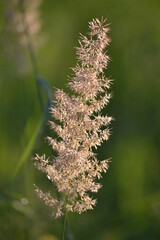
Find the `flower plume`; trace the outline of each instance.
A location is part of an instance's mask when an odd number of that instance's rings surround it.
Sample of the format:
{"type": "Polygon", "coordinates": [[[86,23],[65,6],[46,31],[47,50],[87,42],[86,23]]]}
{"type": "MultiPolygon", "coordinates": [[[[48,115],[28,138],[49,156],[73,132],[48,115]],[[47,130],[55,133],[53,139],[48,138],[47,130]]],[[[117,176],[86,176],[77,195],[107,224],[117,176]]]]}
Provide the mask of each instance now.
{"type": "Polygon", "coordinates": [[[87,37],[80,34],[79,47],[76,47],[78,63],[73,69],[74,75],[69,81],[68,86],[75,93],[70,96],[62,90],[56,90],[51,113],[53,120],[49,122],[52,130],[57,134],[57,138],[47,137],[48,142],[52,149],[58,153],[50,159],[47,159],[44,154],[43,156],[36,155],[35,160],[35,166],[40,170],[44,172],[60,194],[58,199],[54,199],[50,193],[45,193],[36,186],[36,191],[40,198],[44,200],[47,205],[53,208],[53,215],[56,219],[67,212],[76,212],[80,213],[93,208],[97,201],[90,196],[90,192],[97,192],[102,185],[95,180],[101,178],[103,172],[106,172],[108,168],[108,160],[99,161],[93,149],[101,145],[104,141],[108,139],[110,134],[109,125],[112,119],[112,117],[102,115],[101,111],[104,106],[108,104],[111,94],[107,92],[112,82],[104,76],[104,70],[108,64],[109,58],[106,54],[105,50],[110,41],[108,34],[109,29],[106,20],[102,20],[94,19],[89,24],[89,33],[87,37]]]}

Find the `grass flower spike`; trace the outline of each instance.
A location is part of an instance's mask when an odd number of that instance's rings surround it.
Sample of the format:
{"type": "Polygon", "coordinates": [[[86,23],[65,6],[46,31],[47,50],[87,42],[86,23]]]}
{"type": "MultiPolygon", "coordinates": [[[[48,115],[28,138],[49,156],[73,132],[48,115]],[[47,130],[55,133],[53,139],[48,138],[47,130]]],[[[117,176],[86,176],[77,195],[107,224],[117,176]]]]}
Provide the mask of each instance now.
{"type": "Polygon", "coordinates": [[[111,81],[104,76],[104,70],[108,64],[109,58],[106,54],[105,50],[110,41],[107,34],[109,30],[105,20],[94,19],[89,24],[89,33],[87,37],[80,34],[79,47],[76,47],[78,63],[73,69],[74,75],[69,81],[68,86],[75,93],[70,96],[62,90],[56,90],[51,113],[53,119],[50,123],[51,129],[57,134],[57,138],[47,137],[48,141],[52,148],[57,154],[50,159],[43,156],[36,155],[35,160],[35,166],[40,170],[46,173],[48,178],[56,188],[60,197],[56,199],[51,196],[51,193],[45,193],[36,186],[36,191],[40,198],[44,200],[47,205],[53,208],[53,216],[57,218],[63,215],[67,212],[76,212],[81,213],[89,209],[93,209],[93,207],[96,203],[96,199],[92,199],[91,192],[95,193],[101,188],[101,184],[95,181],[101,178],[102,173],[107,171],[108,167],[108,160],[98,161],[96,155],[93,150],[102,144],[104,140],[108,140],[110,134],[109,125],[112,119],[111,117],[102,115],[101,111],[108,102],[112,95],[107,91],[110,87],[111,81]]]}

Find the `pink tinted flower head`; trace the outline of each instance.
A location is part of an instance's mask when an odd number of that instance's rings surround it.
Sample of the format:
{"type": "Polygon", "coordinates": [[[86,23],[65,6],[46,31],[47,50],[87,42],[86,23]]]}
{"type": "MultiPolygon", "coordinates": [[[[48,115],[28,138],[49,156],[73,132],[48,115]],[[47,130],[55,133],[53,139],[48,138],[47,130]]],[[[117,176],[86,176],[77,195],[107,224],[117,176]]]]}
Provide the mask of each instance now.
{"type": "Polygon", "coordinates": [[[109,29],[105,19],[94,19],[89,24],[89,33],[88,37],[80,35],[79,47],[76,47],[78,63],[73,69],[74,75],[69,81],[68,86],[75,93],[70,96],[62,90],[56,90],[53,105],[51,108],[51,115],[53,119],[50,123],[51,128],[57,134],[57,138],[47,137],[49,145],[57,152],[56,156],[52,157],[52,162],[44,156],[35,155],[35,164],[38,169],[46,173],[48,178],[56,188],[59,193],[59,199],[54,199],[50,193],[45,193],[36,187],[36,191],[40,198],[42,198],[48,206],[52,207],[53,211],[53,215],[56,219],[67,212],[76,212],[81,213],[89,209],[92,209],[96,202],[89,193],[95,193],[101,188],[101,184],[96,181],[102,177],[102,173],[108,171],[108,160],[99,161],[93,149],[96,148],[109,138],[110,134],[109,125],[113,118],[107,115],[103,116],[101,111],[105,105],[107,105],[112,95],[108,91],[111,84],[111,80],[107,79],[104,74],[104,70],[108,64],[109,58],[106,54],[106,48],[110,41],[108,34],[109,29]],[[58,120],[59,124],[55,121],[58,120]]]}

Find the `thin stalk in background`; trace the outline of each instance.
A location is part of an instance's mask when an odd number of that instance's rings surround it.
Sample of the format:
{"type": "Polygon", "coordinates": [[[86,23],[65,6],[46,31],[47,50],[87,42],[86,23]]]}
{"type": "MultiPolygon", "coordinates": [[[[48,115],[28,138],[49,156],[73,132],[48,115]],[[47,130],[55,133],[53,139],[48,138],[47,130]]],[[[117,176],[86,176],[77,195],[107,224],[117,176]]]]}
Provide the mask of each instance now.
{"type": "Polygon", "coordinates": [[[28,24],[27,24],[25,11],[24,0],[18,0],[19,8],[21,16],[21,19],[23,27],[23,31],[26,39],[26,43],[33,71],[33,74],[36,82],[37,92],[41,110],[43,115],[42,118],[38,124],[36,129],[29,141],[14,171],[13,178],[16,176],[20,168],[24,162],[29,156],[37,140],[40,136],[47,120],[48,118],[48,109],[50,108],[52,99],[52,95],[51,90],[47,82],[44,78],[40,76],[37,64],[35,53],[33,46],[31,37],[29,31],[28,24]],[[47,95],[47,103],[44,104],[40,89],[41,88],[47,95]]]}
{"type": "Polygon", "coordinates": [[[19,7],[21,15],[21,19],[23,26],[24,32],[26,39],[26,43],[28,50],[28,51],[30,58],[33,71],[34,77],[36,81],[37,91],[40,104],[41,110],[43,110],[43,102],[40,91],[39,86],[39,75],[40,77],[39,73],[37,63],[33,46],[30,34],[29,35],[28,25],[26,20],[24,4],[24,0],[19,0],[19,7]]]}

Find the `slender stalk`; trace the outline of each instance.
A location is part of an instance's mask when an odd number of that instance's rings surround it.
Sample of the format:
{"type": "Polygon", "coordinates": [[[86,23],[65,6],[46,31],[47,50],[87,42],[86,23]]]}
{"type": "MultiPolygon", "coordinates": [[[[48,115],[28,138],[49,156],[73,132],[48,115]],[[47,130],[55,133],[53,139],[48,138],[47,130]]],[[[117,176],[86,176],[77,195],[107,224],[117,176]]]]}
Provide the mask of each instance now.
{"type": "Polygon", "coordinates": [[[40,103],[41,109],[42,111],[43,107],[43,103],[39,88],[38,82],[39,74],[37,63],[34,50],[30,34],[29,33],[28,26],[26,20],[24,5],[24,0],[19,0],[19,7],[21,15],[21,19],[23,26],[24,33],[26,38],[26,40],[28,51],[30,58],[33,71],[34,77],[36,81],[37,91],[40,103]]]}
{"type": "Polygon", "coordinates": [[[66,212],[64,216],[63,222],[63,226],[62,231],[61,240],[64,240],[65,234],[65,228],[66,224],[67,212],[66,212]]]}
{"type": "MultiPolygon", "coordinates": [[[[66,221],[67,215],[67,210],[65,210],[65,212],[63,222],[63,226],[62,231],[61,240],[64,240],[65,234],[66,221]]],[[[69,198],[69,193],[68,191],[66,198],[65,197],[65,202],[67,205],[69,198]]]]}

